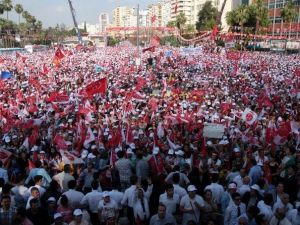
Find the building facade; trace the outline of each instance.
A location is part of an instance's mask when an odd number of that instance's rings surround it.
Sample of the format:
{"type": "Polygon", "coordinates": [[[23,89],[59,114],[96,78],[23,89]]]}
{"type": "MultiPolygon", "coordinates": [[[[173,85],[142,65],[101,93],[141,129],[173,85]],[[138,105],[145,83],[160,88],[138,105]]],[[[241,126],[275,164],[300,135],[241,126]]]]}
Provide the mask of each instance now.
{"type": "Polygon", "coordinates": [[[107,13],[101,13],[99,16],[99,31],[101,32],[105,32],[107,27],[108,27],[109,23],[109,14],[107,13]]]}
{"type": "MultiPolygon", "coordinates": [[[[285,5],[287,2],[287,0],[265,0],[265,3],[268,9],[269,15],[270,25],[268,30],[271,35],[276,36],[288,36],[289,34],[289,24],[283,22],[280,14],[281,10],[285,5]]],[[[300,0],[297,0],[292,2],[295,4],[295,5],[298,15],[295,19],[291,24],[291,37],[294,37],[299,38],[300,36],[300,0]]]]}

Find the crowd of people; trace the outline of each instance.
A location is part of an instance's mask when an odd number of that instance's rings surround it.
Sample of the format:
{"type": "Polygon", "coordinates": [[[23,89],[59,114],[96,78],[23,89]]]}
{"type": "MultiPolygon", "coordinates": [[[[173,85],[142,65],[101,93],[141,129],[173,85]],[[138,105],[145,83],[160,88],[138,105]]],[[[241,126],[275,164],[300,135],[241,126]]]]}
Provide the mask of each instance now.
{"type": "Polygon", "coordinates": [[[102,225],[115,224],[156,225],[195,224],[218,225],[300,225],[300,170],[299,97],[300,56],[257,52],[243,52],[227,50],[205,45],[195,48],[182,48],[160,47],[139,53],[131,46],[108,47],[96,49],[82,48],[51,50],[43,52],[10,54],[1,56],[0,70],[11,73],[10,79],[0,79],[0,133],[1,137],[0,160],[0,192],[1,196],[0,225],[102,225]]]}

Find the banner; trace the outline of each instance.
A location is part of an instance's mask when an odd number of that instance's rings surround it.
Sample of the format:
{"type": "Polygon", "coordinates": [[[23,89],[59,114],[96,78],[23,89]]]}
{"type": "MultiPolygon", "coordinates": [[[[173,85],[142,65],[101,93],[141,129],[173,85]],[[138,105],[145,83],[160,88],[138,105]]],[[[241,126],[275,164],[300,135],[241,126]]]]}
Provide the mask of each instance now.
{"type": "Polygon", "coordinates": [[[209,123],[211,124],[206,124],[204,127],[203,133],[203,137],[209,138],[213,138],[220,139],[223,137],[225,129],[225,126],[220,124],[209,123]]]}
{"type": "Polygon", "coordinates": [[[7,71],[2,71],[1,74],[1,79],[8,79],[12,77],[12,76],[11,72],[7,71]]]}

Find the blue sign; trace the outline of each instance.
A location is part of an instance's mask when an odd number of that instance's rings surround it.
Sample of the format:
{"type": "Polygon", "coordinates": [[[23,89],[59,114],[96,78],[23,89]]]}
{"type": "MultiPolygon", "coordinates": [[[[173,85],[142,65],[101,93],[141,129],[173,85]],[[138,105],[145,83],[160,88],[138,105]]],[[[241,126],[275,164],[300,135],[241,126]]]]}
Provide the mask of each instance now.
{"type": "Polygon", "coordinates": [[[1,79],[8,79],[12,77],[12,76],[11,72],[7,71],[2,71],[1,74],[1,79]]]}

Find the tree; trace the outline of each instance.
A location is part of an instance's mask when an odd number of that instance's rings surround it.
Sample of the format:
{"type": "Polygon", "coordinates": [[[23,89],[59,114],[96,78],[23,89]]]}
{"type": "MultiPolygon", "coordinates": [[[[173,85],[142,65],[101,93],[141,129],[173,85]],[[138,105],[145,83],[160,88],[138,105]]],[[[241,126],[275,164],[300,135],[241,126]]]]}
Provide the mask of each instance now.
{"type": "Polygon", "coordinates": [[[18,15],[18,22],[20,25],[20,17],[23,11],[23,8],[21,4],[16,4],[15,9],[15,10],[18,15]]]}
{"type": "Polygon", "coordinates": [[[167,27],[176,27],[176,21],[170,21],[167,23],[167,27]]]}
{"type": "Polygon", "coordinates": [[[185,24],[187,21],[187,19],[184,13],[182,11],[176,18],[176,25],[179,30],[181,30],[181,29],[185,24]]]}
{"type": "Polygon", "coordinates": [[[25,21],[27,21],[29,16],[30,16],[29,12],[27,11],[23,11],[22,13],[22,17],[23,17],[25,21]]]}
{"type": "Polygon", "coordinates": [[[198,22],[196,23],[196,27],[198,31],[203,30],[212,29],[216,23],[216,19],[218,15],[218,11],[216,7],[213,6],[211,1],[206,1],[198,14],[198,22]]]}
{"type": "Polygon", "coordinates": [[[2,5],[3,3],[4,8],[4,12],[5,10],[7,14],[7,21],[9,17],[8,16],[8,12],[10,12],[13,8],[12,1],[10,0],[3,0],[2,5]]]}
{"type": "Polygon", "coordinates": [[[256,0],[253,5],[254,5],[255,9],[254,7],[255,12],[256,24],[255,29],[256,33],[258,32],[261,26],[264,27],[268,27],[269,23],[268,14],[268,8],[265,6],[264,1],[265,0],[256,0]]]}
{"type": "Polygon", "coordinates": [[[236,10],[236,18],[241,30],[241,33],[243,33],[244,29],[244,25],[248,20],[250,16],[249,15],[249,10],[247,6],[243,5],[239,6],[236,10]]]}
{"type": "MultiPolygon", "coordinates": [[[[289,38],[290,40],[291,32],[291,24],[293,20],[297,17],[297,12],[294,3],[290,0],[289,0],[285,6],[281,9],[280,14],[282,18],[282,21],[286,23],[289,23],[289,38]]],[[[284,27],[281,27],[281,31],[282,29],[284,27]]]]}

